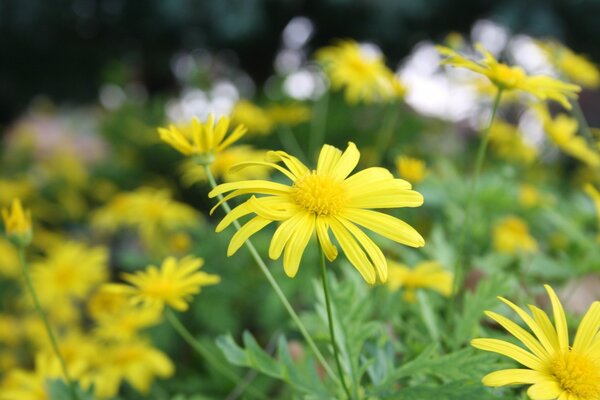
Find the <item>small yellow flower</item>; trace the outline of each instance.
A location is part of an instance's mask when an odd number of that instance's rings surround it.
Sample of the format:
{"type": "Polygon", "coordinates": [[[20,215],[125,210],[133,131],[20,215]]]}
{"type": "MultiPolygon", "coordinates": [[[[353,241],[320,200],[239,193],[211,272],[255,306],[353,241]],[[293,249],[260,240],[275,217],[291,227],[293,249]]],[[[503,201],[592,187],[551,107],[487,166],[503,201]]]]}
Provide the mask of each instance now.
{"type": "Polygon", "coordinates": [[[247,128],[249,134],[263,135],[267,135],[272,132],[275,125],[275,123],[267,111],[247,100],[240,100],[234,107],[231,113],[231,118],[234,123],[239,124],[247,128]]]}
{"type": "Polygon", "coordinates": [[[531,208],[543,205],[548,203],[551,199],[546,195],[540,192],[535,186],[528,184],[522,184],[519,189],[519,201],[522,206],[526,208],[531,208]]]}
{"type": "MultiPolygon", "coordinates": [[[[248,179],[263,179],[269,176],[269,169],[263,166],[257,166],[249,168],[239,169],[231,168],[237,164],[248,161],[263,161],[266,152],[262,150],[256,150],[249,146],[234,146],[223,151],[217,154],[209,167],[214,177],[219,178],[226,182],[230,182],[248,179]]],[[[196,163],[195,160],[187,160],[181,165],[182,177],[182,181],[186,186],[190,186],[196,183],[202,183],[208,181],[204,167],[196,163]]]]}
{"type": "MultiPolygon", "coordinates": [[[[251,180],[221,184],[209,193],[210,198],[230,192],[225,199],[247,194],[268,195],[263,197],[252,197],[232,210],[215,229],[220,232],[236,220],[245,216],[255,214],[231,239],[228,250],[229,256],[235,253],[249,237],[273,222],[280,223],[270,243],[269,258],[278,259],[283,254],[284,273],[293,278],[298,270],[302,256],[309,241],[315,233],[322,250],[330,261],[334,260],[338,253],[329,236],[330,229],[349,260],[369,284],[387,281],[387,262],[379,247],[358,227],[361,226],[392,240],[414,247],[424,246],[423,237],[408,224],[396,218],[374,210],[384,208],[417,207],[423,203],[423,196],[414,190],[407,181],[395,179],[389,171],[383,168],[369,168],[351,175],[359,160],[361,154],[352,142],[344,152],[330,145],[323,145],[315,170],[311,170],[297,159],[282,151],[268,152],[268,162],[259,164],[269,166],[283,173],[292,183],[285,184],[262,180],[251,180]],[[286,169],[275,163],[284,162],[286,169]]],[[[244,163],[251,167],[257,163],[244,163]]]]}
{"type": "Polygon", "coordinates": [[[233,131],[229,134],[230,118],[222,116],[215,125],[214,120],[214,115],[211,113],[208,119],[205,123],[200,123],[197,118],[193,118],[189,124],[180,126],[171,125],[167,128],[158,128],[160,138],[181,153],[187,156],[196,156],[201,162],[210,163],[215,154],[222,151],[240,139],[246,132],[246,128],[242,125],[237,125],[233,131]]]}
{"type": "Polygon", "coordinates": [[[525,348],[500,339],[474,339],[471,343],[476,349],[497,353],[514,360],[526,368],[498,370],[487,375],[482,379],[484,385],[494,387],[521,384],[530,384],[527,394],[534,400],[566,399],[571,400],[596,400],[600,398],[600,337],[598,333],[600,326],[600,302],[596,301],[592,304],[583,318],[575,336],[574,342],[570,345],[567,321],[564,310],[558,297],[550,286],[545,286],[551,301],[554,318],[554,326],[546,313],[536,306],[530,305],[531,314],[504,298],[499,298],[520,316],[532,333],[529,332],[511,320],[495,312],[487,311],[486,315],[500,325],[523,344],[525,348]]]}
{"type": "Polygon", "coordinates": [[[409,302],[416,302],[416,290],[421,289],[431,289],[447,297],[452,294],[453,277],[452,273],[446,271],[440,263],[435,261],[428,261],[422,262],[411,268],[403,264],[389,261],[389,276],[387,284],[390,290],[397,290],[400,288],[404,289],[403,298],[409,302]]]}
{"type": "Polygon", "coordinates": [[[577,120],[561,113],[554,118],[551,117],[549,111],[544,107],[537,107],[536,110],[543,123],[544,130],[553,143],[563,151],[573,157],[578,159],[583,162],[592,167],[596,167],[600,166],[600,153],[593,150],[582,136],[578,136],[577,133],[579,126],[577,120]]]}
{"type": "Polygon", "coordinates": [[[188,305],[193,295],[198,294],[203,286],[216,284],[221,281],[219,276],[209,274],[199,270],[205,262],[201,259],[189,256],[179,260],[169,257],[164,260],[160,268],[150,265],[146,270],[133,273],[123,274],[123,279],[131,285],[117,284],[110,284],[106,286],[106,290],[122,293],[131,296],[133,304],[140,304],[152,308],[164,309],[165,304],[180,312],[188,309],[188,305]]]}
{"type": "Polygon", "coordinates": [[[510,66],[498,62],[491,53],[486,50],[480,45],[476,45],[476,49],[485,57],[480,61],[474,61],[461,55],[448,47],[441,46],[437,46],[438,51],[443,55],[447,57],[442,63],[445,64],[468,69],[485,76],[501,90],[519,90],[530,94],[541,100],[553,100],[558,102],[566,108],[570,110],[571,106],[568,99],[577,99],[577,93],[582,89],[577,85],[566,83],[548,76],[539,75],[535,76],[528,76],[522,68],[514,66],[510,66]]]}
{"type": "Polygon", "coordinates": [[[29,244],[32,238],[31,219],[31,215],[29,210],[24,210],[19,199],[15,198],[12,202],[11,208],[2,208],[2,214],[5,230],[8,238],[15,242],[17,245],[22,246],[29,244]]]}
{"type": "Polygon", "coordinates": [[[346,101],[351,104],[362,103],[372,103],[392,101],[403,96],[405,91],[404,87],[391,70],[385,65],[383,57],[374,51],[368,51],[352,40],[340,40],[333,46],[325,47],[317,51],[316,58],[322,64],[330,79],[332,88],[336,90],[344,89],[346,101]]]}
{"type": "Polygon", "coordinates": [[[528,164],[534,161],[537,157],[537,151],[536,147],[531,145],[524,141],[522,133],[518,131],[517,127],[500,120],[495,120],[489,131],[489,138],[492,149],[502,158],[528,164]]]}
{"type": "Polygon", "coordinates": [[[509,254],[516,254],[520,252],[534,252],[538,250],[538,246],[537,242],[530,234],[526,222],[519,218],[513,216],[509,216],[496,223],[493,229],[493,246],[496,251],[509,254]]]}
{"type": "Polygon", "coordinates": [[[427,174],[427,170],[426,165],[424,161],[420,159],[406,156],[400,156],[396,158],[396,167],[400,177],[414,184],[421,182],[427,174]]]}
{"type": "Polygon", "coordinates": [[[554,66],[571,81],[587,88],[594,89],[600,86],[600,72],[597,66],[584,56],[577,54],[565,46],[557,42],[551,41],[538,43],[554,66]]]}

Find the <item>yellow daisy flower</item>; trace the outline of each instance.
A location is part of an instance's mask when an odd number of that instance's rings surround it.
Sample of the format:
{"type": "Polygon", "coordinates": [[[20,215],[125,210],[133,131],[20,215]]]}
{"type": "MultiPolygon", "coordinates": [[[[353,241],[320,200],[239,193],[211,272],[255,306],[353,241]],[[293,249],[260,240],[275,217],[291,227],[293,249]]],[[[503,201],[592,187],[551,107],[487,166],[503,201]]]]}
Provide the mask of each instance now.
{"type": "MultiPolygon", "coordinates": [[[[231,238],[228,250],[229,257],[235,253],[249,237],[276,220],[279,224],[270,245],[269,256],[275,260],[283,254],[284,269],[289,278],[296,275],[303,253],[311,237],[316,233],[320,245],[327,259],[333,262],[338,253],[329,236],[330,229],[349,260],[368,283],[385,282],[388,276],[386,259],[379,248],[357,225],[362,226],[394,241],[414,247],[424,246],[423,237],[412,227],[399,219],[373,210],[383,208],[417,207],[423,204],[422,194],[412,190],[409,182],[396,178],[385,168],[369,168],[349,176],[359,162],[360,153],[352,142],[344,152],[330,145],[324,145],[320,153],[316,170],[311,170],[294,157],[282,151],[267,152],[267,162],[259,163],[277,169],[291,181],[290,185],[262,180],[253,180],[221,184],[209,193],[210,198],[230,192],[224,200],[246,194],[260,194],[268,196],[251,198],[235,208],[218,224],[215,231],[220,232],[236,220],[250,214],[257,214],[231,238]],[[276,164],[282,161],[286,168],[276,164]]],[[[244,163],[249,166],[257,163],[244,163]]]]}
{"type": "Polygon", "coordinates": [[[350,40],[342,40],[331,46],[325,47],[317,51],[316,58],[323,66],[331,82],[331,87],[335,90],[344,89],[346,101],[351,104],[384,102],[393,100],[403,96],[405,91],[404,87],[391,70],[385,65],[383,57],[374,51],[370,52],[361,47],[357,42],[350,40]]]}
{"type": "Polygon", "coordinates": [[[545,285],[552,304],[554,319],[554,327],[547,314],[536,306],[530,305],[531,315],[505,298],[499,298],[518,314],[532,332],[533,335],[509,319],[495,312],[487,311],[486,315],[499,324],[524,345],[526,349],[506,341],[497,339],[475,339],[470,343],[478,349],[497,353],[511,358],[527,368],[501,370],[490,373],[482,379],[483,384],[494,387],[519,384],[531,384],[527,393],[532,400],[598,400],[600,396],[600,302],[594,302],[583,318],[575,336],[574,342],[570,346],[567,322],[564,310],[554,290],[550,286],[545,285]]]}
{"type": "Polygon", "coordinates": [[[479,44],[476,47],[477,51],[484,55],[483,60],[478,61],[474,61],[461,55],[448,47],[441,46],[437,46],[437,50],[443,55],[447,57],[442,63],[456,67],[460,67],[468,69],[485,76],[500,89],[505,90],[519,90],[530,94],[542,100],[553,100],[558,102],[566,108],[570,110],[571,106],[568,99],[577,99],[577,93],[582,89],[577,85],[566,83],[548,76],[539,75],[535,76],[528,76],[522,68],[517,66],[510,66],[498,62],[491,53],[490,53],[479,44]]]}
{"type": "Polygon", "coordinates": [[[20,245],[28,244],[31,240],[32,233],[31,226],[31,215],[29,210],[24,210],[19,199],[17,198],[12,200],[11,208],[2,208],[2,216],[6,233],[9,238],[16,241],[20,245]]]}
{"type": "Polygon", "coordinates": [[[141,304],[148,307],[162,309],[165,304],[180,312],[186,310],[193,294],[198,294],[203,286],[218,284],[220,280],[219,276],[199,271],[204,262],[202,259],[189,256],[177,261],[174,257],[169,257],[164,260],[160,268],[151,265],[144,271],[123,274],[123,279],[131,285],[117,284],[110,284],[105,286],[106,290],[131,296],[132,304],[141,304]]]}
{"type": "Polygon", "coordinates": [[[440,263],[435,261],[428,261],[422,262],[411,268],[403,264],[389,261],[389,278],[387,284],[390,289],[394,291],[400,288],[404,289],[403,298],[409,302],[416,302],[416,290],[421,288],[433,290],[447,297],[452,294],[453,277],[452,273],[446,271],[440,263]]]}
{"type": "Polygon", "coordinates": [[[406,156],[400,156],[396,158],[396,167],[400,177],[414,184],[421,182],[427,174],[427,170],[426,165],[424,161],[420,159],[406,156]]]}
{"type": "Polygon", "coordinates": [[[158,128],[159,135],[162,140],[184,155],[189,156],[196,156],[206,162],[210,163],[214,155],[230,146],[242,137],[246,132],[246,128],[242,125],[237,125],[232,132],[228,134],[230,123],[230,118],[222,116],[215,125],[214,119],[214,115],[210,114],[208,120],[201,124],[197,118],[193,118],[189,124],[178,126],[171,125],[167,128],[158,128]]]}
{"type": "Polygon", "coordinates": [[[591,89],[594,89],[600,86],[600,71],[597,66],[584,56],[577,54],[565,46],[555,41],[539,42],[540,46],[554,66],[571,81],[591,89]]]}
{"type": "Polygon", "coordinates": [[[516,254],[520,252],[534,252],[538,250],[538,245],[536,240],[530,235],[527,223],[518,217],[509,216],[496,223],[493,229],[493,246],[496,251],[509,254],[516,254]]]}

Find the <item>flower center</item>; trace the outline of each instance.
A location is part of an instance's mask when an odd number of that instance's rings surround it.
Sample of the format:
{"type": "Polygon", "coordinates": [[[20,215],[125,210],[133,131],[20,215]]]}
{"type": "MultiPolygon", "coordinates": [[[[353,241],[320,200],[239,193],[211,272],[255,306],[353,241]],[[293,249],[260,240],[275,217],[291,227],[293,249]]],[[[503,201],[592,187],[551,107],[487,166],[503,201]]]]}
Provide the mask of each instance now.
{"type": "Polygon", "coordinates": [[[526,76],[524,72],[521,68],[516,67],[512,67],[502,64],[498,64],[494,69],[495,74],[494,75],[493,82],[505,89],[511,89],[518,85],[526,76]]]}
{"type": "Polygon", "coordinates": [[[571,350],[558,356],[551,364],[552,373],[557,380],[561,388],[566,392],[583,400],[595,400],[600,398],[600,364],[585,355],[573,352],[571,350]]]}
{"type": "Polygon", "coordinates": [[[144,288],[144,292],[148,295],[155,298],[160,299],[165,299],[171,296],[176,289],[171,281],[164,280],[158,280],[149,284],[144,288]]]}
{"type": "Polygon", "coordinates": [[[319,175],[314,171],[295,181],[292,187],[291,195],[294,202],[308,211],[318,215],[334,215],[338,213],[345,207],[347,200],[346,194],[341,182],[326,175],[319,175]]]}

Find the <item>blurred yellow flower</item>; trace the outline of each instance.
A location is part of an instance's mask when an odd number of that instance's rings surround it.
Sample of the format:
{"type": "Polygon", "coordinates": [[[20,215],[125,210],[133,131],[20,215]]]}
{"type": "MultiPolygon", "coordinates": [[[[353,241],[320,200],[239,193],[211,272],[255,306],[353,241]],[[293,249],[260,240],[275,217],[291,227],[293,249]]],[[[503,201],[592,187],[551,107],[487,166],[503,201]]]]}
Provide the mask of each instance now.
{"type": "MultiPolygon", "coordinates": [[[[387,262],[380,249],[357,225],[362,226],[394,241],[414,247],[424,246],[423,237],[408,224],[396,218],[371,209],[387,208],[418,207],[423,203],[422,194],[412,190],[409,182],[396,178],[385,168],[369,168],[349,176],[358,164],[360,153],[352,142],[344,152],[330,145],[324,145],[321,150],[316,169],[312,171],[297,159],[282,151],[269,152],[266,163],[260,164],[269,166],[284,174],[292,183],[288,185],[264,180],[252,180],[221,184],[209,193],[210,198],[229,192],[225,200],[245,194],[265,194],[269,196],[258,198],[254,196],[235,208],[218,224],[216,231],[220,232],[236,220],[251,214],[256,214],[231,239],[227,253],[230,257],[242,246],[249,237],[273,222],[280,223],[270,243],[269,258],[278,259],[283,254],[284,273],[293,278],[297,273],[302,256],[311,237],[316,233],[321,248],[330,261],[334,260],[338,253],[329,236],[330,229],[349,260],[369,284],[387,280],[387,262]],[[283,162],[286,168],[281,167],[277,162],[283,162]]],[[[257,163],[244,163],[249,166],[257,163]]]]}
{"type": "MultiPolygon", "coordinates": [[[[266,151],[260,150],[256,150],[249,146],[234,146],[216,155],[213,162],[209,167],[214,177],[219,178],[226,182],[237,181],[247,179],[262,179],[268,177],[269,173],[269,169],[259,165],[252,167],[241,169],[232,169],[233,166],[242,162],[251,161],[260,161],[264,160],[266,151]]],[[[187,187],[197,183],[207,182],[207,178],[204,166],[198,164],[193,160],[187,160],[181,165],[182,177],[182,181],[187,187]]]]}
{"type": "Polygon", "coordinates": [[[537,157],[538,152],[535,146],[528,144],[523,138],[523,134],[518,130],[516,126],[512,125],[501,120],[496,119],[490,129],[489,134],[490,145],[495,152],[501,157],[505,159],[528,164],[534,161],[537,157]]]}
{"type": "Polygon", "coordinates": [[[0,236],[0,276],[6,277],[14,279],[21,277],[21,268],[18,254],[16,248],[7,240],[0,236]]]}
{"type": "Polygon", "coordinates": [[[32,236],[31,219],[31,215],[29,210],[24,210],[19,199],[17,198],[12,200],[11,208],[2,208],[2,215],[5,231],[8,237],[20,246],[28,244],[31,240],[32,236]]]}
{"type": "Polygon", "coordinates": [[[596,167],[600,166],[600,153],[592,149],[583,137],[577,135],[579,125],[576,119],[570,117],[562,113],[553,118],[546,107],[537,107],[536,110],[543,124],[544,130],[553,143],[563,151],[573,157],[576,158],[592,167],[596,167]]]}
{"type": "Polygon", "coordinates": [[[197,226],[200,220],[200,216],[195,209],[185,204],[172,200],[169,190],[143,187],[131,192],[122,192],[113,197],[109,203],[98,209],[92,214],[92,226],[100,231],[113,232],[120,228],[133,228],[137,230],[147,245],[151,245],[164,234],[181,228],[197,226]]]}
{"type": "Polygon", "coordinates": [[[290,104],[286,105],[273,105],[267,108],[266,112],[274,124],[280,124],[293,126],[310,120],[311,116],[311,109],[306,106],[298,104],[290,104]]]}
{"type": "Polygon", "coordinates": [[[509,216],[497,222],[493,228],[492,240],[493,242],[493,247],[496,251],[509,254],[516,254],[520,252],[534,252],[538,250],[538,245],[536,240],[530,235],[528,227],[525,221],[517,217],[509,216]]]}
{"type": "Polygon", "coordinates": [[[33,283],[44,307],[51,309],[58,303],[62,305],[62,310],[67,306],[63,303],[69,299],[77,299],[81,300],[87,297],[92,290],[108,278],[108,250],[103,247],[92,247],[76,242],[66,242],[59,246],[49,249],[46,256],[40,261],[32,263],[31,268],[33,283]]]}
{"type": "Polygon", "coordinates": [[[174,253],[179,254],[189,253],[189,249],[191,248],[192,244],[192,239],[188,233],[182,232],[178,232],[169,236],[168,243],[170,251],[174,253]]]}
{"type": "Polygon", "coordinates": [[[565,46],[555,41],[547,41],[538,43],[547,56],[551,63],[565,76],[571,81],[587,88],[594,89],[600,86],[600,72],[597,66],[592,62],[582,55],[577,54],[565,46]]]}
{"type": "Polygon", "coordinates": [[[206,273],[198,270],[203,266],[204,260],[188,256],[178,260],[171,256],[164,260],[160,268],[153,265],[148,266],[144,271],[123,274],[123,279],[131,285],[119,284],[109,284],[105,286],[107,290],[125,294],[131,297],[133,304],[140,304],[147,307],[163,309],[165,304],[180,312],[188,309],[188,305],[193,295],[198,294],[203,286],[213,285],[220,282],[219,276],[206,273]]]}
{"type": "Polygon", "coordinates": [[[47,390],[47,380],[52,379],[60,379],[62,374],[51,374],[47,358],[40,354],[36,356],[35,361],[34,370],[31,371],[18,368],[8,371],[0,387],[0,400],[51,400],[49,392],[47,390]]]}
{"type": "Polygon", "coordinates": [[[551,200],[548,195],[542,193],[534,186],[530,184],[522,184],[519,188],[519,201],[522,206],[526,208],[531,208],[543,205],[549,203],[551,200]]]}
{"type": "Polygon", "coordinates": [[[427,170],[426,165],[424,161],[420,159],[406,156],[398,156],[395,161],[397,170],[401,178],[406,180],[414,184],[421,182],[427,174],[427,170]]]}
{"type": "Polygon", "coordinates": [[[316,58],[323,66],[331,82],[332,90],[344,90],[346,101],[351,104],[362,103],[372,103],[392,101],[403,96],[405,92],[405,88],[394,74],[385,64],[382,55],[373,49],[369,49],[352,40],[340,40],[333,45],[319,49],[316,54],[316,58]]]}
{"type": "Polygon", "coordinates": [[[504,340],[496,339],[475,339],[470,343],[477,349],[496,353],[514,360],[526,368],[498,370],[487,375],[481,379],[484,385],[494,387],[522,384],[530,384],[527,394],[534,400],[564,399],[575,400],[596,400],[600,398],[600,337],[597,333],[600,327],[600,302],[596,301],[592,304],[583,318],[577,331],[574,342],[570,345],[567,321],[564,310],[558,297],[550,286],[544,285],[551,301],[554,318],[554,326],[546,313],[538,307],[530,305],[531,314],[504,298],[499,298],[521,317],[533,335],[519,325],[502,315],[488,310],[486,315],[500,325],[523,344],[525,348],[504,340]]]}
{"type": "Polygon", "coordinates": [[[447,297],[452,294],[453,277],[452,273],[446,271],[440,263],[436,261],[425,261],[418,264],[412,269],[404,264],[388,261],[389,269],[389,276],[387,286],[393,291],[403,288],[403,296],[406,301],[411,302],[416,302],[416,290],[421,289],[428,289],[433,290],[447,297]]]}
{"type": "Polygon", "coordinates": [[[571,106],[568,99],[576,99],[581,87],[577,85],[566,83],[548,76],[539,75],[535,76],[528,76],[522,68],[517,66],[509,66],[498,62],[491,53],[478,44],[475,49],[485,57],[479,61],[474,61],[461,55],[448,47],[441,46],[437,46],[437,50],[443,55],[447,57],[442,63],[448,65],[465,68],[485,76],[501,90],[519,90],[530,94],[542,100],[553,100],[558,102],[566,108],[570,110],[571,106]]]}
{"type": "Polygon", "coordinates": [[[206,122],[202,123],[195,117],[189,124],[178,126],[171,125],[167,128],[158,127],[158,131],[161,139],[179,152],[187,156],[195,156],[201,162],[208,163],[212,162],[214,155],[222,151],[240,139],[246,132],[246,128],[242,125],[237,125],[231,133],[229,133],[230,119],[224,116],[220,117],[215,126],[214,115],[211,114],[206,122]]]}
{"type": "Polygon", "coordinates": [[[238,124],[247,128],[249,134],[266,135],[272,132],[275,125],[275,121],[271,117],[267,111],[247,100],[241,100],[236,103],[231,113],[231,119],[233,123],[238,124]]]}

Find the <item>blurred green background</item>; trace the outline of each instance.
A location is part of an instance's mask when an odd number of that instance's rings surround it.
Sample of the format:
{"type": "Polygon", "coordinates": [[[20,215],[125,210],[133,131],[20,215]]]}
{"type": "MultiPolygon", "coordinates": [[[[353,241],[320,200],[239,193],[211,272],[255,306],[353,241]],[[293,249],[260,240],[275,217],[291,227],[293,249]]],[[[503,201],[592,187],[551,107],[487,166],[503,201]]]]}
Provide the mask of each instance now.
{"type": "Polygon", "coordinates": [[[600,0],[510,0],[500,1],[478,0],[321,0],[174,0],[170,1],[148,0],[0,0],[0,50],[3,55],[0,65],[0,124],[5,125],[25,109],[35,95],[43,95],[62,105],[96,101],[101,83],[111,82],[120,83],[133,80],[142,84],[145,92],[150,95],[175,92],[179,87],[170,67],[174,53],[203,50],[220,53],[228,62],[246,71],[260,85],[273,71],[273,60],[281,44],[281,32],[293,17],[304,16],[312,21],[314,30],[307,47],[310,51],[336,37],[347,37],[375,42],[381,47],[392,65],[409,51],[414,44],[424,39],[439,40],[450,31],[468,33],[475,21],[486,18],[504,25],[514,32],[531,34],[538,37],[553,36],[577,51],[585,53],[596,61],[600,59],[600,23],[600,0]]]}

